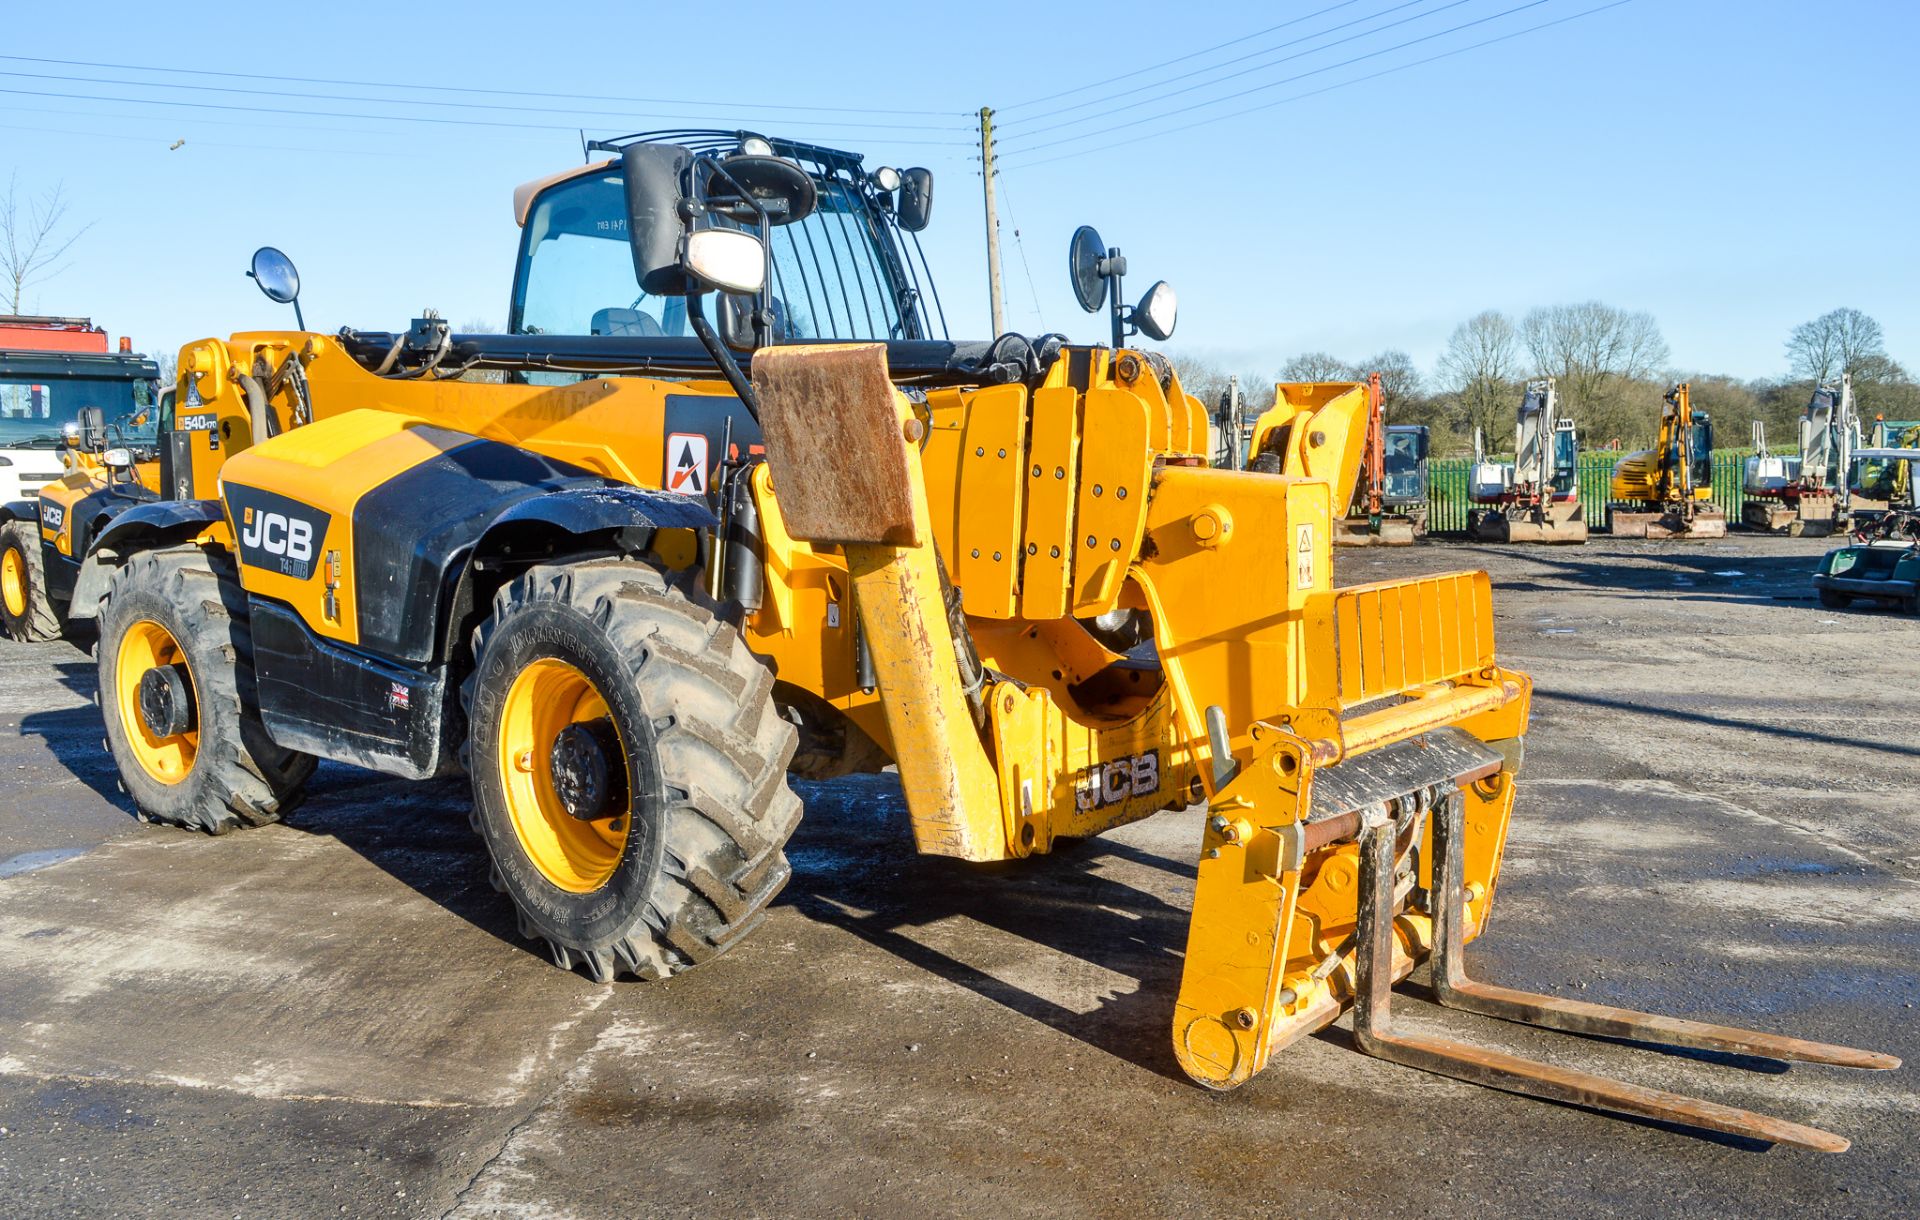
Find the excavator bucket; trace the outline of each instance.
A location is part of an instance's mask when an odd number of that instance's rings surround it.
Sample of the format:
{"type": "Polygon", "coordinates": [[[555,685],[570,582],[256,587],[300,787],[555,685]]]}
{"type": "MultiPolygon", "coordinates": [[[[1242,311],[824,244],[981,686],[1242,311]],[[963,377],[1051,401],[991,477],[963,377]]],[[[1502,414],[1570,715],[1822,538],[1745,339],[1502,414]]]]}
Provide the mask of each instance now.
{"type": "MultiPolygon", "coordinates": [[[[1176,1060],[1201,1085],[1226,1090],[1251,1080],[1278,1050],[1353,1010],[1359,1048],[1381,1058],[1525,1094],[1832,1151],[1847,1141],[1797,1124],[1392,1027],[1392,986],[1428,962],[1441,1004],[1575,1032],[1884,1069],[1890,1057],[1476,984],[1465,976],[1462,947],[1487,925],[1522,760],[1531,682],[1495,660],[1491,587],[1485,573],[1463,572],[1334,589],[1329,532],[1350,470],[1264,474],[1214,470],[1190,455],[1206,435],[1201,407],[1136,353],[1069,353],[1036,390],[1014,385],[912,399],[890,386],[882,347],[769,348],[753,359],[770,474],[791,507],[763,503],[767,532],[842,553],[920,850],[980,861],[1026,855],[1163,810],[1206,803],[1194,902],[1171,1033],[1176,1060]],[[1140,628],[1132,649],[1087,627],[1105,620],[1140,628]]],[[[1297,457],[1312,462],[1356,421],[1324,395],[1297,457]]]]}

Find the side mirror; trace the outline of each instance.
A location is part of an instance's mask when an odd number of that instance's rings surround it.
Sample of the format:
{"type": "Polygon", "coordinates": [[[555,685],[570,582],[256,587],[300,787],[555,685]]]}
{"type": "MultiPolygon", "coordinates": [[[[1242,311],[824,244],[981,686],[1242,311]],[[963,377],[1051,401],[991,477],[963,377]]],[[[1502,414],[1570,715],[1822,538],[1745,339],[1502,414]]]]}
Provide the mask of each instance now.
{"type": "Polygon", "coordinates": [[[683,296],[689,290],[680,257],[690,207],[683,211],[683,182],[694,157],[687,148],[670,145],[639,143],[626,146],[622,151],[629,240],[639,289],[651,296],[683,296]]]}
{"type": "Polygon", "coordinates": [[[1157,281],[1146,293],[1130,314],[1130,319],[1136,328],[1153,340],[1163,342],[1171,337],[1177,321],[1177,297],[1174,289],[1165,281],[1157,281]]]}
{"type": "Polygon", "coordinates": [[[263,247],[255,251],[247,275],[254,279],[264,295],[276,303],[293,305],[296,313],[296,323],[301,330],[305,330],[304,319],[298,302],[300,287],[299,275],[292,261],[281,251],[273,247],[263,247]]]}
{"type": "Polygon", "coordinates": [[[104,448],[106,439],[106,429],[104,411],[97,407],[84,407],[77,413],[78,435],[76,439],[78,447],[89,452],[97,452],[104,448]]]}
{"type": "Polygon", "coordinates": [[[933,194],[933,173],[930,169],[916,167],[901,171],[902,182],[896,211],[897,221],[901,230],[917,233],[926,229],[930,222],[933,194]]]}
{"type": "Polygon", "coordinates": [[[1090,226],[1083,225],[1077,229],[1070,240],[1069,259],[1070,281],[1077,301],[1086,312],[1097,313],[1107,301],[1107,283],[1102,264],[1105,260],[1105,247],[1098,233],[1090,226]]]}

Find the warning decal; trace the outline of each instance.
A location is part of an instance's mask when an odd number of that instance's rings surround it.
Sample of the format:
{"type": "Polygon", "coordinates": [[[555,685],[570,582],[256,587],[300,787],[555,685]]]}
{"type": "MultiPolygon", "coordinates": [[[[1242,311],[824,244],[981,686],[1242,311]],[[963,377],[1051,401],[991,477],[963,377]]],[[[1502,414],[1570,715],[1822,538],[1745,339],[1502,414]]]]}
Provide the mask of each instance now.
{"type": "Polygon", "coordinates": [[[1314,529],[1311,524],[1303,524],[1297,527],[1295,588],[1300,591],[1306,591],[1314,587],[1315,575],[1314,529]]]}
{"type": "Polygon", "coordinates": [[[705,495],[707,491],[709,440],[704,434],[675,432],[667,436],[665,486],[669,492],[691,495],[705,495]]]}

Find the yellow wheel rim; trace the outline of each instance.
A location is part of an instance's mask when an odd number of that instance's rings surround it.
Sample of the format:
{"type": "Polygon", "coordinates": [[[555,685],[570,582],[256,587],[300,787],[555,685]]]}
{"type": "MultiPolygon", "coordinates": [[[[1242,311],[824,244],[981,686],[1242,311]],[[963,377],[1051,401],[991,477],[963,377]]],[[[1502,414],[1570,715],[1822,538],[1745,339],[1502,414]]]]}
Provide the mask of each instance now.
{"type": "MultiPolygon", "coordinates": [[[[150,731],[140,709],[140,684],[147,671],[157,667],[187,664],[185,653],[170,631],[154,621],[144,619],[132,625],[121,637],[116,662],[116,700],[125,735],[136,761],[151,778],[163,784],[176,784],[188,777],[197,756],[199,735],[198,726],[183,733],[161,738],[150,731]]],[[[188,682],[194,686],[196,706],[199,701],[197,683],[188,667],[188,682]]]]}
{"type": "Polygon", "coordinates": [[[0,598],[4,603],[7,613],[17,619],[25,616],[27,609],[27,579],[23,558],[17,548],[9,546],[0,556],[0,598]]]}
{"type": "MultiPolygon", "coordinates": [[[[541,874],[556,887],[571,893],[589,893],[609,882],[623,855],[629,831],[627,811],[589,822],[567,814],[554,785],[551,754],[556,737],[569,726],[609,718],[608,704],[591,681],[575,667],[555,658],[534,661],[516,676],[505,697],[498,741],[498,767],[509,813],[520,844],[541,874]]],[[[608,765],[626,772],[624,742],[620,757],[607,759],[608,765]]]]}

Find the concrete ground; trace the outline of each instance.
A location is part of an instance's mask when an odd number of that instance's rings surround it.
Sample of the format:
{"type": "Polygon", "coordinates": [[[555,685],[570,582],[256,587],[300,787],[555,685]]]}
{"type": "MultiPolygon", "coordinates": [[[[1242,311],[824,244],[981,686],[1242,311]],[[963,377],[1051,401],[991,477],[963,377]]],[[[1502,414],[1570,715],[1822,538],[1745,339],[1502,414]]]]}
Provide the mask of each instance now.
{"type": "MultiPolygon", "coordinates": [[[[291,824],[213,838],[134,823],[100,746],[91,663],[67,645],[0,645],[0,1216],[375,1216],[1401,1214],[1910,1215],[1920,1211],[1920,1101],[1913,1069],[1874,1074],[1666,1053],[1537,1033],[1405,1001],[1411,1023],[1827,1127],[1856,1141],[1843,1156],[1751,1145],[1491,1092],[1361,1057],[1339,1026],[1287,1050],[1247,1088],[1216,1096],[1184,1081],[1168,1048],[1200,815],[1170,815],[1020,866],[972,869],[909,854],[890,776],[808,787],[792,883],[760,932],[723,960],[665,984],[599,987],[536,958],[488,885],[461,784],[409,785],[327,765],[291,824]]],[[[1478,565],[1495,574],[1501,654],[1538,683],[1528,762],[1492,930],[1471,952],[1483,978],[1920,1056],[1920,816],[1912,796],[1920,751],[1920,621],[1879,612],[1826,612],[1807,596],[1817,541],[1734,539],[1704,545],[1597,542],[1572,549],[1442,546],[1340,555],[1343,582],[1478,565]]]]}

